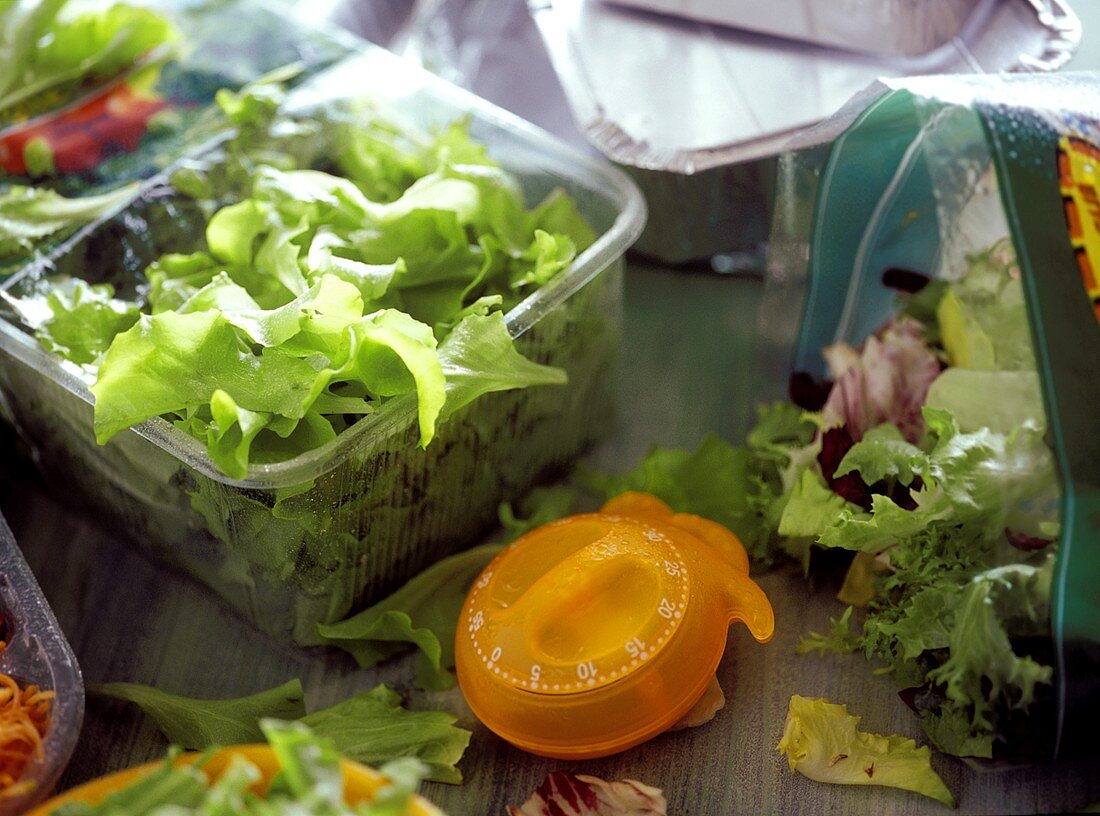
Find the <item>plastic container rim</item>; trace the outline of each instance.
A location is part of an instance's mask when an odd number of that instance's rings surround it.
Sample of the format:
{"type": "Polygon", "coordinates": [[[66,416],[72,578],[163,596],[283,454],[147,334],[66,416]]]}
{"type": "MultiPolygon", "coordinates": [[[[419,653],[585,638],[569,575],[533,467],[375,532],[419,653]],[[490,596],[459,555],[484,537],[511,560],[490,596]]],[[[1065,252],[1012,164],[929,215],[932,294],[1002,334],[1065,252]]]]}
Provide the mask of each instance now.
{"type": "MultiPolygon", "coordinates": [[[[419,75],[428,89],[450,96],[464,109],[493,125],[522,137],[530,148],[540,149],[538,168],[577,181],[613,202],[619,210],[612,225],[548,284],[536,290],[504,315],[511,337],[518,338],[621,257],[642,232],[647,212],[641,192],[625,173],[605,162],[578,152],[540,128],[415,65],[393,55],[394,62],[419,75]]],[[[416,421],[416,394],[408,394],[385,403],[376,413],[360,420],[326,444],[284,462],[251,465],[244,479],[229,478],[212,462],[201,442],[158,416],[123,431],[138,434],[203,475],[228,486],[244,489],[272,489],[300,484],[320,476],[341,464],[372,436],[388,436],[416,421]]],[[[95,399],[84,381],[45,351],[29,333],[0,317],[0,349],[49,378],[91,406],[95,399]]],[[[114,217],[156,184],[164,182],[172,168],[141,183],[134,195],[104,218],[114,217]]],[[[79,230],[50,254],[60,254],[94,230],[100,220],[79,230]]],[[[0,284],[0,295],[37,267],[36,260],[0,284]]],[[[348,60],[376,54],[382,50],[371,46],[348,60]]],[[[192,158],[197,153],[187,153],[181,160],[192,158]]]]}
{"type": "MultiPolygon", "coordinates": [[[[20,781],[32,781],[35,787],[25,793],[0,799],[0,814],[14,814],[48,796],[67,765],[78,739],[84,716],[84,688],[82,674],[72,649],[38,585],[4,518],[0,515],[0,566],[4,567],[0,580],[5,582],[18,607],[18,627],[13,648],[22,653],[21,641],[29,641],[31,650],[39,650],[52,676],[52,690],[55,694],[44,738],[45,755],[29,764],[20,781]]],[[[23,677],[16,673],[19,680],[39,682],[35,677],[23,677]]]]}

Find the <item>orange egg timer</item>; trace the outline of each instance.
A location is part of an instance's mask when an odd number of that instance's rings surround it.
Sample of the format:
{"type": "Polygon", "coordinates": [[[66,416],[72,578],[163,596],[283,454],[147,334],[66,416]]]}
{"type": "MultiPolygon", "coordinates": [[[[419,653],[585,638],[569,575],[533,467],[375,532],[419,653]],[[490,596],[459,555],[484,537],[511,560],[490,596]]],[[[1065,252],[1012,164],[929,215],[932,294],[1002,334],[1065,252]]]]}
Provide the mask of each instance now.
{"type": "Polygon", "coordinates": [[[501,552],[476,579],[463,608],[456,637],[456,667],[460,686],[473,711],[489,729],[520,748],[544,756],[575,759],[599,757],[627,749],[661,733],[679,721],[701,697],[723,654],[729,623],[742,620],[756,640],[766,643],[774,633],[774,616],[766,595],[748,576],[748,557],[738,538],[721,525],[693,515],[677,514],[661,501],[645,493],[628,493],[609,502],[597,513],[577,515],[534,529],[501,552]]]}

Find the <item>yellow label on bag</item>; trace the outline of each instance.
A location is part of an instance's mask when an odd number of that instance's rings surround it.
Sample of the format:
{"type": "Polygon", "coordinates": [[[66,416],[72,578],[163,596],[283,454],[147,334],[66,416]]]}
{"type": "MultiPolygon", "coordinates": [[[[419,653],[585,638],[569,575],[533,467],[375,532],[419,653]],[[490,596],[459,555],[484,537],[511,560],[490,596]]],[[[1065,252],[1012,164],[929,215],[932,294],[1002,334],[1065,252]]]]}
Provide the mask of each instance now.
{"type": "Polygon", "coordinates": [[[1100,321],[1100,147],[1079,136],[1061,136],[1058,153],[1059,183],[1067,226],[1084,287],[1093,305],[1094,312],[1100,321]]]}

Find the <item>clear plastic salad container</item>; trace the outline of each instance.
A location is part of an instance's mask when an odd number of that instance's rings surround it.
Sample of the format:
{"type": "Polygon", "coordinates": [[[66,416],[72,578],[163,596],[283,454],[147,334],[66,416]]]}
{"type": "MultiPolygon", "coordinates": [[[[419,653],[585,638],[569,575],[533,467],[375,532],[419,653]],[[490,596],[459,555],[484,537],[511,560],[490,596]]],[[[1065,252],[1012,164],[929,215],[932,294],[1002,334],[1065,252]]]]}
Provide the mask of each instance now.
{"type": "MultiPolygon", "coordinates": [[[[471,133],[519,181],[530,205],[560,186],[599,236],[570,266],[507,313],[506,323],[525,357],[566,369],[569,384],[485,395],[449,419],[426,450],[418,447],[415,398],[395,398],[324,446],[279,464],[253,465],[242,480],[219,472],[199,441],[158,418],[126,431],[101,448],[92,433],[92,397],[84,382],[46,353],[10,310],[0,315],[0,407],[32,445],[39,463],[61,489],[81,498],[104,521],[126,531],[143,551],[200,579],[265,631],[305,643],[316,642],[316,623],[335,621],[369,598],[375,598],[437,559],[467,545],[494,521],[499,501],[516,497],[562,468],[608,428],[613,406],[612,368],[619,336],[622,256],[642,228],[645,207],[635,186],[618,170],[575,153],[536,128],[382,50],[369,47],[297,89],[292,103],[352,95],[368,97],[397,119],[430,129],[469,115],[471,133]]],[[[32,293],[52,271],[87,277],[89,268],[110,270],[117,292],[133,294],[136,275],[159,254],[193,245],[200,216],[158,176],[121,212],[89,227],[0,285],[14,299],[32,293]]]]}
{"type": "Polygon", "coordinates": [[[14,816],[26,812],[32,805],[48,796],[65,767],[76,744],[84,714],[84,689],[81,673],[74,655],[4,520],[0,516],[0,611],[5,645],[0,655],[0,670],[23,685],[32,684],[55,694],[44,739],[44,756],[30,762],[19,781],[33,783],[25,793],[0,797],[0,816],[14,816]]]}

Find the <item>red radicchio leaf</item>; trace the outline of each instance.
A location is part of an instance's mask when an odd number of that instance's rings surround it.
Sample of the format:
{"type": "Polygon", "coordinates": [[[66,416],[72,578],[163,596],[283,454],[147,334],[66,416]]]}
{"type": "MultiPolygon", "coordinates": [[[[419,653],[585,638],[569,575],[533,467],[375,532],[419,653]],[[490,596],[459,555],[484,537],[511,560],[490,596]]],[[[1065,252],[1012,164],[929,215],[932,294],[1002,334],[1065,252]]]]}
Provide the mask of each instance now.
{"type": "Polygon", "coordinates": [[[1023,533],[1013,532],[1006,528],[1004,532],[1009,544],[1015,548],[1027,552],[1032,552],[1041,550],[1053,543],[1050,539],[1027,535],[1023,533]]]}
{"type": "Polygon", "coordinates": [[[821,450],[818,454],[817,460],[827,484],[834,493],[851,502],[870,510],[871,504],[871,492],[858,473],[852,472],[839,477],[834,477],[835,472],[844,457],[854,444],[852,436],[844,426],[827,429],[823,434],[821,450]]]}
{"type": "Polygon", "coordinates": [[[939,362],[923,339],[923,327],[915,320],[903,317],[891,321],[876,335],[871,336],[857,349],[845,343],[837,343],[824,349],[825,357],[836,380],[823,409],[826,414],[838,419],[845,425],[854,441],[859,441],[866,431],[885,422],[895,424],[909,442],[917,443],[923,434],[924,424],[921,411],[929,387],[941,370],[939,362]]]}
{"type": "Polygon", "coordinates": [[[559,772],[550,773],[523,805],[508,808],[508,816],[667,816],[667,803],[660,790],[633,780],[607,782],[596,777],[559,772]]]}
{"type": "Polygon", "coordinates": [[[806,372],[795,372],[789,378],[788,389],[789,397],[794,404],[806,411],[820,411],[824,406],[834,382],[827,379],[819,382],[806,372]]]}

